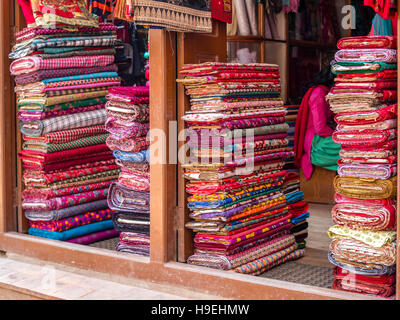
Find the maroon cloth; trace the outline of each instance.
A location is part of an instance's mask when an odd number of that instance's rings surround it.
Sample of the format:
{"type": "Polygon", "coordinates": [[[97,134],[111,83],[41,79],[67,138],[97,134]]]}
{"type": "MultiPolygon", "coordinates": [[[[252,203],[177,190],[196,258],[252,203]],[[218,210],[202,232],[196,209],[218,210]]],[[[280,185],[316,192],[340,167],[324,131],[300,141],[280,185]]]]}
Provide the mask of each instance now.
{"type": "Polygon", "coordinates": [[[232,22],[232,0],[211,0],[211,15],[213,19],[217,20],[231,24],[232,22]]]}

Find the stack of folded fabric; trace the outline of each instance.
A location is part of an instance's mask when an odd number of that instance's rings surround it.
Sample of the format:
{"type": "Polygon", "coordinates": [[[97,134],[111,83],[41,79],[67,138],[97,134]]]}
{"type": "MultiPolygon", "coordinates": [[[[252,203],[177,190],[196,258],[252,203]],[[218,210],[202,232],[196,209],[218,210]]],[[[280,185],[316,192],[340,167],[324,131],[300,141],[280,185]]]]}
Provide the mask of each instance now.
{"type": "MultiPolygon", "coordinates": [[[[294,151],[295,130],[296,121],[299,109],[299,105],[288,105],[284,107],[287,109],[286,122],[289,126],[288,136],[287,138],[289,142],[288,147],[292,148],[294,151]]],[[[287,160],[284,168],[286,169],[295,170],[297,169],[294,163],[294,158],[287,160]]]]}
{"type": "Polygon", "coordinates": [[[149,257],[150,251],[150,188],[149,155],[149,140],[147,136],[149,129],[149,87],[114,87],[109,89],[108,101],[106,105],[107,119],[105,128],[110,134],[106,141],[107,145],[113,152],[117,165],[121,167],[121,172],[117,181],[111,185],[108,196],[108,203],[110,208],[116,211],[113,217],[114,227],[120,234],[120,241],[116,249],[117,251],[133,253],[149,257]]]}
{"type": "Polygon", "coordinates": [[[336,225],[329,229],[328,233],[332,240],[329,253],[329,260],[336,266],[333,288],[343,290],[387,297],[393,296],[395,292],[396,234],[395,230],[396,220],[396,205],[395,200],[397,185],[397,63],[396,41],[391,37],[357,37],[341,39],[338,44],[339,50],[335,57],[336,61],[332,68],[336,76],[335,85],[327,96],[338,125],[332,139],[341,145],[338,175],[335,179],[335,205],[332,210],[332,217],[336,225]]]}
{"type": "Polygon", "coordinates": [[[188,144],[190,151],[189,162],[184,164],[184,176],[187,180],[186,190],[189,194],[188,203],[191,221],[185,226],[195,232],[194,243],[194,253],[187,262],[192,264],[256,275],[262,273],[279,264],[302,256],[305,252],[296,245],[295,236],[290,233],[292,226],[285,196],[281,189],[287,173],[282,170],[286,160],[294,155],[288,145],[288,126],[285,122],[286,110],[283,105],[280,95],[280,78],[278,65],[259,64],[205,63],[197,65],[185,65],[181,71],[184,78],[177,81],[184,84],[191,103],[191,110],[182,118],[186,121],[188,144]]]}
{"type": "Polygon", "coordinates": [[[114,61],[116,34],[116,28],[111,24],[99,24],[89,16],[83,7],[74,6],[69,9],[41,7],[36,2],[31,8],[26,6],[24,12],[32,21],[31,26],[16,34],[16,43],[10,56],[13,61],[10,68],[11,73],[15,76],[19,124],[23,137],[22,150],[19,154],[24,169],[23,180],[25,187],[22,196],[22,206],[24,213],[30,224],[29,234],[58,240],[86,244],[116,236],[112,222],[112,213],[107,204],[108,187],[118,176],[120,169],[114,162],[112,154],[105,144],[108,134],[104,128],[106,117],[105,104],[108,87],[121,84],[114,61]],[[82,9],[81,20],[73,18],[75,10],[77,15],[82,9]]]}

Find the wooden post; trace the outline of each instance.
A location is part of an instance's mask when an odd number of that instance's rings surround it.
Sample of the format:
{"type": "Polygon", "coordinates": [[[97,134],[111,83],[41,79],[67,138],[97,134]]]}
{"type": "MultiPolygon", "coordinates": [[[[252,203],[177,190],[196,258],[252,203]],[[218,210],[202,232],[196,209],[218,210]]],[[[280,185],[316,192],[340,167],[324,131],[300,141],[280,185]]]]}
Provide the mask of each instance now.
{"type": "Polygon", "coordinates": [[[151,222],[150,233],[151,241],[150,258],[152,262],[157,262],[162,263],[167,261],[176,260],[176,235],[174,229],[174,220],[176,205],[176,164],[169,164],[169,142],[170,138],[169,129],[170,122],[176,120],[176,33],[158,29],[152,29],[149,31],[150,71],[151,76],[150,95],[150,127],[152,131],[157,130],[158,133],[165,132],[165,141],[160,141],[161,136],[151,143],[150,150],[151,157],[150,172],[151,185],[150,192],[150,218],[151,222]],[[165,142],[166,146],[164,150],[155,150],[165,142]],[[154,155],[161,160],[163,159],[168,163],[156,162],[154,155]]]}

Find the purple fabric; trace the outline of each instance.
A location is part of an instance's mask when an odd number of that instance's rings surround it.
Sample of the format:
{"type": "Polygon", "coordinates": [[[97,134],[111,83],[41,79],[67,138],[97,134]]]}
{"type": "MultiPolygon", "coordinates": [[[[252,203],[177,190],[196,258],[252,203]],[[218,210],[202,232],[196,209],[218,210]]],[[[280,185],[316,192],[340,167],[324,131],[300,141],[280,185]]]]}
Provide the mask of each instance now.
{"type": "Polygon", "coordinates": [[[66,241],[67,242],[84,245],[86,245],[97,242],[113,238],[118,236],[120,234],[114,229],[110,229],[108,230],[102,231],[87,235],[71,239],[66,241]]]}

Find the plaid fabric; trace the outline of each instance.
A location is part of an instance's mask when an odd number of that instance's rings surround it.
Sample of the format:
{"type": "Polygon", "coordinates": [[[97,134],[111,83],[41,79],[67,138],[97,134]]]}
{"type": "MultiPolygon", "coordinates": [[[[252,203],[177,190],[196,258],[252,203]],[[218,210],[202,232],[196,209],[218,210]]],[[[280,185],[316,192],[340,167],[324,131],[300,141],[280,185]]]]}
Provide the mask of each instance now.
{"type": "Polygon", "coordinates": [[[116,50],[111,48],[106,48],[108,49],[102,49],[82,50],[76,50],[67,52],[59,53],[42,53],[38,54],[38,56],[44,59],[64,58],[68,57],[77,56],[84,56],[105,55],[114,55],[116,54],[116,50]]]}
{"type": "Polygon", "coordinates": [[[105,142],[109,134],[104,134],[102,135],[92,136],[86,137],[68,142],[60,144],[48,144],[32,140],[24,143],[22,148],[25,150],[36,150],[48,153],[51,153],[66,150],[79,148],[88,146],[93,145],[106,143],[105,142]]]}
{"type": "Polygon", "coordinates": [[[106,132],[103,125],[97,125],[95,126],[87,127],[54,132],[45,135],[41,137],[33,137],[23,136],[24,140],[30,140],[39,141],[43,143],[56,144],[60,144],[68,142],[90,136],[95,135],[101,134],[106,132]]]}
{"type": "Polygon", "coordinates": [[[38,70],[53,69],[60,69],[81,68],[98,67],[105,66],[109,65],[113,63],[115,59],[113,55],[101,55],[99,56],[90,56],[74,57],[54,59],[43,59],[38,57],[32,56],[16,60],[11,64],[10,68],[11,74],[16,75],[30,73],[38,70]]]}
{"type": "Polygon", "coordinates": [[[88,47],[115,46],[117,39],[113,36],[102,36],[96,37],[71,37],[51,39],[35,39],[32,41],[22,45],[16,45],[13,50],[9,55],[9,59],[16,59],[28,56],[36,51],[38,51],[42,48],[49,47],[76,47],[81,46],[88,47]]]}
{"type": "Polygon", "coordinates": [[[19,122],[19,126],[22,133],[28,136],[40,136],[51,132],[60,131],[64,130],[91,126],[105,123],[106,117],[106,112],[104,109],[88,112],[75,114],[53,118],[43,120],[39,121],[25,122],[19,122]]]}
{"type": "Polygon", "coordinates": [[[64,89],[61,88],[54,91],[47,91],[45,94],[46,97],[55,97],[71,95],[82,93],[86,93],[102,91],[107,91],[109,87],[110,87],[121,82],[119,81],[114,81],[116,82],[111,82],[106,85],[108,86],[104,86],[85,88],[64,89]]]}

